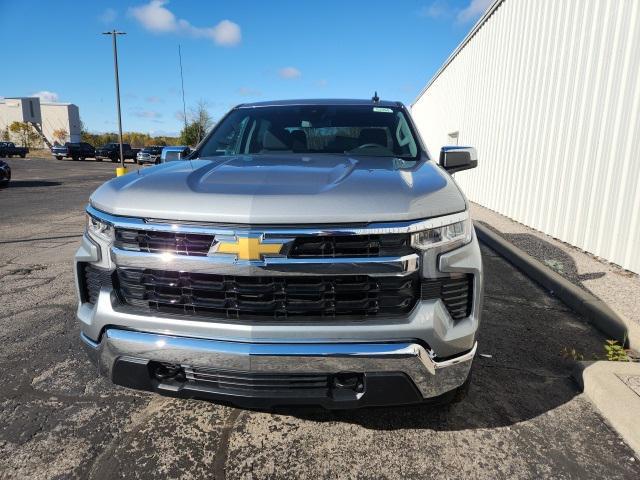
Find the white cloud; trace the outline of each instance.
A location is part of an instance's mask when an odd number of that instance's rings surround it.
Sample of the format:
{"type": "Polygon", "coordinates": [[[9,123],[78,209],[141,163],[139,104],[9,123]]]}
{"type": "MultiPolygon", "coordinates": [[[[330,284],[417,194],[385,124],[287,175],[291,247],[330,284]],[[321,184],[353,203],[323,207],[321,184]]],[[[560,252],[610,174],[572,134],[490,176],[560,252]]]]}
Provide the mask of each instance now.
{"type": "Polygon", "coordinates": [[[147,30],[157,33],[177,33],[191,36],[197,38],[207,38],[213,40],[215,44],[222,46],[235,46],[241,42],[241,30],[239,25],[227,19],[221,21],[212,27],[196,27],[186,20],[177,18],[165,5],[169,4],[168,0],[152,0],[147,4],[129,8],[129,14],[141,24],[147,30]]]}
{"type": "Polygon", "coordinates": [[[113,22],[114,22],[117,17],[117,12],[115,9],[111,8],[106,8],[99,17],[99,19],[102,23],[109,24],[113,22]]]}
{"type": "Polygon", "coordinates": [[[239,44],[241,40],[241,31],[239,25],[229,20],[222,20],[217,25],[212,28],[208,29],[210,35],[216,44],[224,46],[233,46],[239,44]]]}
{"type": "Polygon", "coordinates": [[[300,70],[294,67],[290,66],[289,67],[285,67],[280,69],[278,73],[281,78],[290,79],[295,79],[300,78],[302,74],[300,70]]]}
{"type": "Polygon", "coordinates": [[[133,115],[140,118],[155,119],[161,118],[163,116],[160,112],[148,110],[139,110],[133,112],[133,115]]]}
{"type": "Polygon", "coordinates": [[[41,101],[46,102],[57,102],[59,97],[57,93],[49,91],[40,91],[32,94],[30,95],[33,97],[39,97],[41,101]]]}
{"type": "Polygon", "coordinates": [[[239,95],[244,96],[260,96],[261,94],[262,93],[258,90],[247,87],[240,87],[237,91],[239,95]]]}
{"type": "Polygon", "coordinates": [[[446,0],[435,0],[420,10],[420,16],[436,19],[447,17],[451,15],[451,9],[446,0]]]}
{"type": "Polygon", "coordinates": [[[316,82],[316,86],[322,88],[326,87],[328,85],[328,81],[325,79],[321,79],[316,82]]]}
{"type": "Polygon", "coordinates": [[[162,103],[163,101],[163,99],[161,97],[157,96],[149,96],[145,99],[147,103],[162,103]]]}
{"type": "Polygon", "coordinates": [[[476,20],[485,12],[489,5],[493,3],[493,0],[471,0],[468,6],[463,9],[459,11],[456,18],[458,22],[465,23],[476,20]]]}

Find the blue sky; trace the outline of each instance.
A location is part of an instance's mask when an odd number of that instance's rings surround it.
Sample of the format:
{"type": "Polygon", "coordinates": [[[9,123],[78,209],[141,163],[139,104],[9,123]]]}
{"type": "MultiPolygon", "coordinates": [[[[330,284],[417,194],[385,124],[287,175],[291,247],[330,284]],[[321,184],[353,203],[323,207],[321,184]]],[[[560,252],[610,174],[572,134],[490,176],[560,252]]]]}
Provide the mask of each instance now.
{"type": "Polygon", "coordinates": [[[0,96],[23,96],[35,94],[79,105],[82,120],[90,131],[115,131],[115,101],[111,39],[100,32],[115,28],[128,32],[118,40],[124,129],[162,134],[179,132],[182,123],[178,47],[182,48],[187,108],[203,99],[216,120],[234,105],[245,102],[285,98],[369,98],[376,89],[381,97],[410,103],[472,26],[492,0],[426,0],[422,1],[334,0],[261,0],[209,1],[199,0],[59,1],[0,0],[0,36],[3,64],[12,66],[0,81],[0,96]]]}

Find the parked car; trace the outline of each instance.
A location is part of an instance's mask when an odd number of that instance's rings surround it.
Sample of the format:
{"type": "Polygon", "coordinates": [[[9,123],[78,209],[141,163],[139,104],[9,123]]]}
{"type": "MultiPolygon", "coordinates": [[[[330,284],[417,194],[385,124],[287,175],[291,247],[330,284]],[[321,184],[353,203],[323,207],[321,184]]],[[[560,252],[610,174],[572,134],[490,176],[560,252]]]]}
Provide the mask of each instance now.
{"type": "Polygon", "coordinates": [[[148,146],[140,150],[136,156],[137,162],[140,165],[147,163],[153,163],[155,164],[160,163],[160,158],[163,148],[162,146],[148,146]]]}
{"type": "Polygon", "coordinates": [[[428,153],[406,108],[401,103],[375,100],[303,100],[253,103],[235,107],[212,130],[189,157],[190,162],[173,162],[106,182],[91,195],[87,211],[87,227],[75,259],[79,323],[83,344],[99,370],[116,384],[176,396],[206,398],[242,406],[268,408],[277,405],[311,404],[339,408],[461,400],[468,387],[482,308],[483,276],[481,253],[465,196],[450,174],[477,166],[476,150],[468,146],[442,149],[439,161],[428,153]]]}
{"type": "Polygon", "coordinates": [[[84,160],[87,158],[95,158],[95,148],[87,142],[67,142],[63,145],[54,145],[51,149],[51,153],[56,159],[61,160],[64,158],[70,158],[73,160],[84,160]]]}
{"type": "Polygon", "coordinates": [[[0,142],[0,158],[18,156],[25,159],[27,153],[29,153],[29,149],[25,147],[18,147],[12,142],[6,142],[2,141],[4,142],[0,142]]]}
{"type": "MultiPolygon", "coordinates": [[[[95,157],[97,161],[101,161],[104,159],[108,159],[114,162],[119,161],[120,157],[120,143],[110,143],[95,149],[95,157]]],[[[130,144],[123,144],[123,155],[125,160],[130,159],[135,161],[137,153],[141,150],[137,149],[131,148],[130,144]]]]}
{"type": "Polygon", "coordinates": [[[9,165],[5,162],[4,161],[0,161],[0,187],[2,187],[7,186],[11,179],[11,169],[9,165]]]}
{"type": "Polygon", "coordinates": [[[191,152],[190,147],[186,146],[169,146],[163,148],[160,160],[160,163],[164,163],[183,159],[188,156],[191,152]]]}

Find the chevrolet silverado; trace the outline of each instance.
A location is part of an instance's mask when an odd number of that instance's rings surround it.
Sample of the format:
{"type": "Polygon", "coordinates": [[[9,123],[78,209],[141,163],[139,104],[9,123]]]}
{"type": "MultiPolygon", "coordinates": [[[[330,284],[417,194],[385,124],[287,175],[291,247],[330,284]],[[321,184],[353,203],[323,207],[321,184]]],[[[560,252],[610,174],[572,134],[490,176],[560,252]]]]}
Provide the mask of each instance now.
{"type": "Polygon", "coordinates": [[[477,166],[476,151],[470,147],[443,147],[436,163],[424,145],[407,109],[400,102],[372,100],[310,100],[251,103],[234,107],[199,144],[187,160],[166,163],[114,178],[97,189],[90,197],[85,234],[75,257],[78,311],[82,343],[99,372],[118,385],[174,396],[200,398],[254,408],[306,404],[337,408],[453,401],[461,399],[468,388],[483,298],[482,261],[466,198],[450,174],[477,166]]]}

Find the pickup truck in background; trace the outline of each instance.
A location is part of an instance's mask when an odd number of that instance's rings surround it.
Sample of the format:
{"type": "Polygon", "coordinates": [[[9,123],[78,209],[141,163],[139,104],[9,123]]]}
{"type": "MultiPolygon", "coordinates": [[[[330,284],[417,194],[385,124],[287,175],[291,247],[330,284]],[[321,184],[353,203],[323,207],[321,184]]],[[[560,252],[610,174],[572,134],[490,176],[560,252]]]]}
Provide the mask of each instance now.
{"type": "Polygon", "coordinates": [[[99,371],[116,384],[181,397],[203,398],[255,408],[308,404],[340,409],[383,405],[459,401],[468,389],[482,307],[483,275],[481,254],[466,198],[450,174],[477,166],[476,151],[470,147],[445,147],[434,160],[427,151],[404,104],[375,100],[299,100],[243,104],[231,110],[184,161],[173,161],[109,180],[90,195],[85,232],[75,258],[78,316],[82,342],[99,371]]]}
{"type": "Polygon", "coordinates": [[[70,158],[73,160],[84,160],[87,158],[91,158],[95,157],[95,148],[87,142],[67,142],[63,145],[56,145],[51,148],[51,153],[56,159],[61,160],[64,158],[70,158]]]}
{"type": "Polygon", "coordinates": [[[2,141],[4,142],[0,142],[0,158],[18,156],[25,159],[27,153],[29,153],[29,149],[25,147],[18,147],[12,142],[8,142],[2,141]]]}
{"type": "Polygon", "coordinates": [[[163,150],[163,146],[148,146],[143,148],[138,152],[136,157],[138,165],[141,165],[147,163],[157,164],[160,163],[160,156],[163,150]]]}
{"type": "MultiPolygon", "coordinates": [[[[120,160],[120,148],[119,143],[110,143],[95,149],[95,157],[97,161],[101,161],[104,159],[108,159],[115,163],[120,160]]],[[[135,161],[137,155],[140,150],[131,148],[130,144],[123,143],[123,154],[125,161],[128,159],[135,161]]]]}

